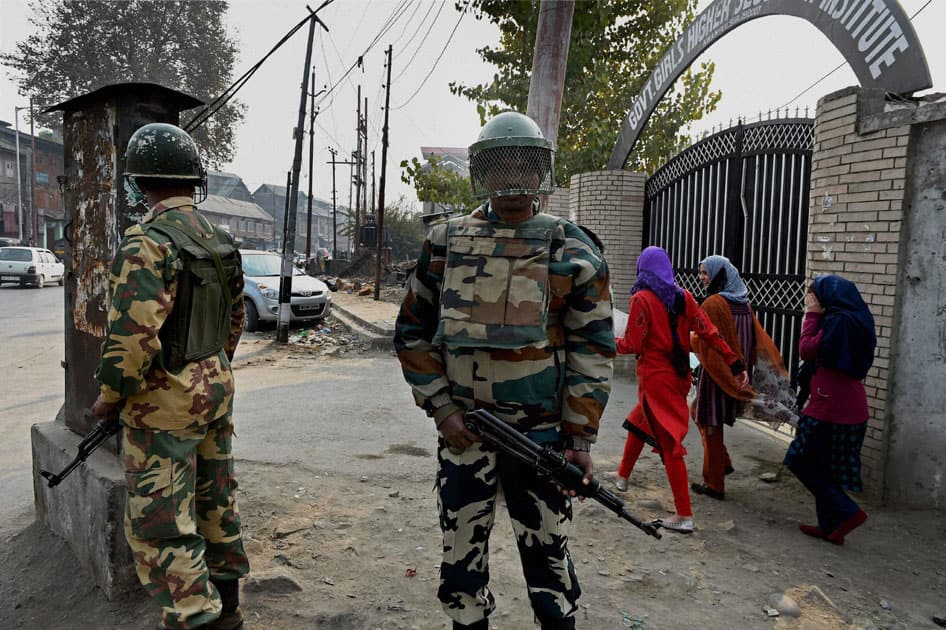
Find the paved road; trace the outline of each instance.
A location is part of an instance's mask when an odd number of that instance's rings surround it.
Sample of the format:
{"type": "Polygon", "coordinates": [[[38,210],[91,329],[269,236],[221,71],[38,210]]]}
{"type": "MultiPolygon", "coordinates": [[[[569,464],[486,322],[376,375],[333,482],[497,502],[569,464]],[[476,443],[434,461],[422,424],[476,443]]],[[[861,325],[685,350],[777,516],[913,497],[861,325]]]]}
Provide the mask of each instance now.
{"type": "MultiPolygon", "coordinates": [[[[377,353],[319,357],[298,349],[278,347],[260,335],[246,334],[235,360],[237,376],[235,456],[240,460],[302,466],[318,472],[371,477],[382,476],[424,477],[433,475],[435,435],[432,423],[415,407],[394,355],[377,353]]],[[[0,345],[4,356],[0,394],[0,471],[0,540],[24,527],[33,519],[32,468],[29,432],[31,424],[53,420],[63,402],[63,292],[61,287],[49,287],[39,290],[0,285],[0,345]]],[[[610,438],[597,449],[598,455],[613,460],[619,455],[621,419],[634,400],[634,391],[626,378],[620,378],[605,417],[610,438]]]]}
{"type": "Polygon", "coordinates": [[[33,518],[33,501],[31,477],[31,454],[29,433],[31,424],[54,419],[63,402],[64,375],[60,363],[64,356],[64,338],[63,287],[49,286],[42,289],[28,288],[5,284],[0,287],[0,396],[0,477],[0,539],[28,524],[33,518]]]}

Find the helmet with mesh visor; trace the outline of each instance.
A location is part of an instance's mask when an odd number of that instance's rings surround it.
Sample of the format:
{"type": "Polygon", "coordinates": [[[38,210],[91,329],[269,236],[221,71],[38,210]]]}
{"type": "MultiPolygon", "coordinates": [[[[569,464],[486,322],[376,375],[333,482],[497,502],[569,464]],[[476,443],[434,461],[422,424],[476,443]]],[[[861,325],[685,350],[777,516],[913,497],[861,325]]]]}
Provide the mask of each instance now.
{"type": "Polygon", "coordinates": [[[476,142],[469,147],[469,161],[472,187],[474,195],[481,199],[504,196],[550,194],[554,191],[552,142],[544,138],[537,124],[527,116],[516,112],[503,112],[487,122],[481,131],[476,142]]]}

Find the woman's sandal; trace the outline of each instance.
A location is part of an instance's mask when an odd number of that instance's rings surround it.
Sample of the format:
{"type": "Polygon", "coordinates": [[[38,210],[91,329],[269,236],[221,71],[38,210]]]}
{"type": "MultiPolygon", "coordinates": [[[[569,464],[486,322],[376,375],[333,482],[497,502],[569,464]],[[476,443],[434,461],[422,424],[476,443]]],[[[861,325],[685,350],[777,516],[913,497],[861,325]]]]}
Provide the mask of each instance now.
{"type": "Polygon", "coordinates": [[[661,519],[656,519],[650,523],[655,526],[679,533],[686,534],[691,534],[694,530],[693,518],[675,521],[665,521],[661,519]]]}

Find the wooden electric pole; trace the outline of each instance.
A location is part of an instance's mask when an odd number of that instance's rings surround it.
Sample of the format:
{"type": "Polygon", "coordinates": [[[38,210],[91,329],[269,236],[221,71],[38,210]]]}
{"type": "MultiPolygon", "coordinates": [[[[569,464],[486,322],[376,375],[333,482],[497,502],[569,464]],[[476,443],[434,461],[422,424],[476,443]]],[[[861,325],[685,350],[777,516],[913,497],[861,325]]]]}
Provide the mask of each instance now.
{"type": "Polygon", "coordinates": [[[540,5],[531,78],[529,89],[526,114],[537,123],[546,139],[551,141],[554,147],[557,143],[557,139],[568,54],[575,0],[542,0],[540,5]]]}
{"type": "Polygon", "coordinates": [[[385,86],[385,94],[384,123],[382,133],[381,173],[380,177],[376,229],[376,266],[374,298],[377,302],[380,298],[381,268],[382,251],[384,240],[383,236],[384,222],[384,199],[386,179],[386,162],[389,139],[389,121],[391,82],[392,48],[390,44],[387,51],[387,80],[385,86]]]}
{"type": "Polygon", "coordinates": [[[306,98],[308,94],[308,83],[315,27],[318,22],[327,32],[327,28],[310,9],[309,29],[302,84],[299,111],[296,126],[293,131],[295,145],[291,176],[291,186],[289,192],[289,212],[287,217],[286,238],[283,244],[282,263],[279,296],[279,310],[277,332],[277,342],[288,343],[288,333],[291,316],[291,293],[294,262],[294,248],[298,194],[298,182],[301,169],[302,153],[306,107],[306,98]]]}

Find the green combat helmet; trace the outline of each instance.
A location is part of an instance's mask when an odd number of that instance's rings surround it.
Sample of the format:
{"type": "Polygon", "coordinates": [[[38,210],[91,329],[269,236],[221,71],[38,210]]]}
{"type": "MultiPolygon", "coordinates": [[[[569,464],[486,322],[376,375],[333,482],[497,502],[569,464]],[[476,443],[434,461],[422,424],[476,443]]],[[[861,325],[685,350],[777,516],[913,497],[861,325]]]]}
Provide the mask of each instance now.
{"type": "Polygon", "coordinates": [[[129,140],[125,156],[125,170],[124,175],[130,203],[137,201],[136,195],[143,197],[136,178],[192,181],[199,190],[197,197],[198,203],[206,197],[206,173],[201,164],[196,144],[189,134],[177,126],[165,123],[150,123],[137,129],[129,140]]]}
{"type": "Polygon", "coordinates": [[[476,141],[469,148],[470,171],[473,193],[479,199],[504,196],[550,194],[554,192],[553,164],[553,150],[551,141],[545,139],[538,125],[530,118],[520,113],[509,111],[497,115],[485,124],[476,141]]]}

